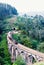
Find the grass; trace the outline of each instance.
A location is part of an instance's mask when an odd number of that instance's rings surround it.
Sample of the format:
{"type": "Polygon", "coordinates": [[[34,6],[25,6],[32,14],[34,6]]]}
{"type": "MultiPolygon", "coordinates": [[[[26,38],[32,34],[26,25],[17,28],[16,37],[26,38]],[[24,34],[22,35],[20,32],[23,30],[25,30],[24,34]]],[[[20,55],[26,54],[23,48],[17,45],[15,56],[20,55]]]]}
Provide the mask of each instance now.
{"type": "Polygon", "coordinates": [[[34,63],[33,65],[44,65],[44,62],[36,62],[38,63],[34,63]]]}

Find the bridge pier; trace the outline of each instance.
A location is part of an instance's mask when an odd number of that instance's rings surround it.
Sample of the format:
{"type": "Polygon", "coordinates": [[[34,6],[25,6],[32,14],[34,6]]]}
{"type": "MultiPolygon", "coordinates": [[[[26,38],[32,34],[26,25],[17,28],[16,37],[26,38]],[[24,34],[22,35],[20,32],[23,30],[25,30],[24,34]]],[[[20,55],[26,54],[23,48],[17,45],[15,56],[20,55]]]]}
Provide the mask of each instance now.
{"type": "Polygon", "coordinates": [[[28,55],[30,56],[26,55],[26,65],[32,65],[32,61],[33,59],[32,55],[28,55]]]}
{"type": "Polygon", "coordinates": [[[20,54],[19,50],[17,50],[19,49],[13,46],[12,47],[12,51],[11,58],[12,62],[14,62],[20,54]]]}
{"type": "Polygon", "coordinates": [[[18,52],[16,48],[13,47],[15,46],[12,46],[12,50],[11,59],[13,63],[16,59],[18,55],[18,52]]]}

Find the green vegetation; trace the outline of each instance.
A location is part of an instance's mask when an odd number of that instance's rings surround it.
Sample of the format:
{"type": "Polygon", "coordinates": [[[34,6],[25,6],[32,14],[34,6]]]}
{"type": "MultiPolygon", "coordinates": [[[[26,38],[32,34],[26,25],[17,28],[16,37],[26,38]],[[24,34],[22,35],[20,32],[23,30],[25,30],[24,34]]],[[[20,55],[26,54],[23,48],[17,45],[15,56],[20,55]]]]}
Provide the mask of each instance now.
{"type": "Polygon", "coordinates": [[[44,42],[42,42],[43,43],[40,43],[39,47],[38,45],[38,50],[44,53],[44,42]]]}
{"type": "Polygon", "coordinates": [[[24,60],[21,56],[18,56],[18,57],[14,63],[12,64],[15,65],[26,65],[25,61],[24,60]]]}
{"type": "MultiPolygon", "coordinates": [[[[18,42],[22,42],[20,43],[22,44],[33,49],[38,50],[42,52],[43,52],[44,44],[44,16],[43,18],[40,14],[39,16],[37,15],[34,17],[33,17],[28,16],[30,17],[26,16],[19,17],[21,16],[17,17],[17,19],[15,23],[14,23],[16,28],[18,28],[16,29],[21,31],[21,33],[20,34],[15,37],[15,38],[18,42]],[[43,43],[43,44],[42,45],[42,43],[43,43]]],[[[14,34],[13,36],[15,36],[14,34]]]]}
{"type": "Polygon", "coordinates": [[[44,65],[44,62],[38,62],[34,64],[32,65],[44,65]]]}
{"type": "Polygon", "coordinates": [[[0,35],[2,39],[1,38],[0,47],[0,64],[3,65],[11,65],[10,55],[9,55],[7,43],[6,36],[6,34],[2,34],[0,35]]]}
{"type": "Polygon", "coordinates": [[[11,65],[12,63],[11,62],[10,55],[8,50],[7,37],[7,32],[11,30],[12,30],[11,24],[7,21],[7,19],[12,17],[13,15],[17,15],[18,14],[16,9],[13,7],[7,4],[7,6],[6,8],[6,4],[0,3],[0,65],[11,65]]]}

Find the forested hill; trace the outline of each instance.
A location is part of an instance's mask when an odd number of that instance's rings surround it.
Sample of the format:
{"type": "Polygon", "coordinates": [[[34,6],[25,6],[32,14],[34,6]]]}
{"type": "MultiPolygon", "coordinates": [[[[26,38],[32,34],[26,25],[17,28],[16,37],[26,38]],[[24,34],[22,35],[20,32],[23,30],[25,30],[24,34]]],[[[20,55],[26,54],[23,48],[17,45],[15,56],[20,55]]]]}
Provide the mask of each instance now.
{"type": "Polygon", "coordinates": [[[9,16],[16,15],[18,14],[16,8],[12,7],[11,5],[0,3],[0,20],[4,19],[4,18],[9,16]]]}

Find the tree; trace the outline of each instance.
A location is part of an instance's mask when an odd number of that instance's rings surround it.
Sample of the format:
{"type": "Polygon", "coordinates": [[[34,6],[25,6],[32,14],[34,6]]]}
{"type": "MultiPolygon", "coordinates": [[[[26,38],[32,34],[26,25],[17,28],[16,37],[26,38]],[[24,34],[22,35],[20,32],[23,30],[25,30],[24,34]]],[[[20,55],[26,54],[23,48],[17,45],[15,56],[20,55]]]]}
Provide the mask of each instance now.
{"type": "Polygon", "coordinates": [[[4,21],[0,21],[0,34],[2,34],[2,33],[6,26],[5,27],[6,22],[4,21]]]}
{"type": "Polygon", "coordinates": [[[22,35],[21,38],[20,38],[23,44],[24,45],[31,48],[32,46],[31,45],[30,38],[28,36],[22,35]]]}
{"type": "Polygon", "coordinates": [[[44,42],[43,42],[39,44],[37,48],[39,51],[44,53],[44,42]]]}
{"type": "Polygon", "coordinates": [[[32,40],[31,38],[31,48],[36,50],[37,49],[37,45],[40,43],[36,40],[32,40]]]}

